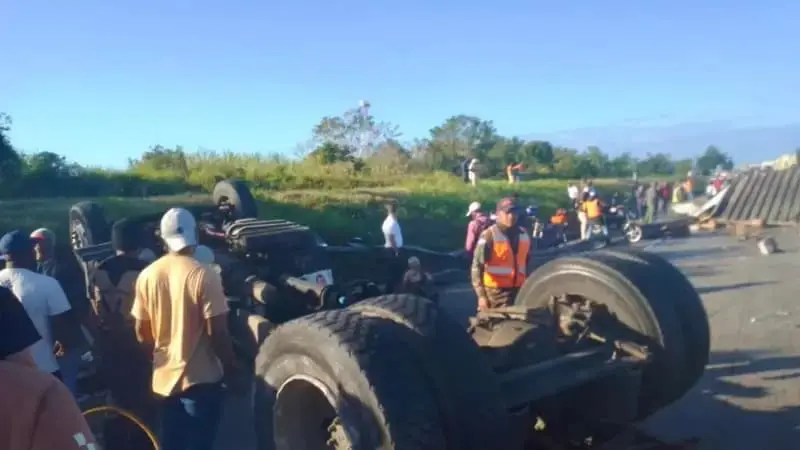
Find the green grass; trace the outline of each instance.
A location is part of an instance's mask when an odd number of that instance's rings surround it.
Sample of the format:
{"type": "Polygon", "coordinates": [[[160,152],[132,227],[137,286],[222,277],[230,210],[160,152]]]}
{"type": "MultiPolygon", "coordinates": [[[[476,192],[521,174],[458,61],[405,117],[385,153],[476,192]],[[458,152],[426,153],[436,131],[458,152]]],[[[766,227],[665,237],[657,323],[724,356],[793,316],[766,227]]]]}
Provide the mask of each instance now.
{"type": "MultiPolygon", "coordinates": [[[[541,217],[546,217],[566,202],[566,180],[541,180],[521,182],[513,187],[502,181],[483,181],[476,190],[454,177],[445,175],[429,175],[410,178],[393,186],[364,188],[315,190],[309,189],[275,191],[256,187],[253,192],[259,203],[260,216],[267,218],[283,218],[311,226],[331,243],[341,243],[357,235],[375,243],[383,242],[379,227],[385,215],[383,205],[389,201],[398,201],[399,215],[406,243],[435,249],[452,250],[463,245],[464,231],[468,220],[464,217],[468,203],[478,200],[491,210],[497,200],[516,191],[524,204],[535,203],[539,205],[541,217]]],[[[68,210],[71,205],[87,198],[51,198],[0,202],[4,213],[0,219],[0,232],[17,228],[29,230],[44,226],[53,229],[60,238],[66,239],[68,234],[68,210]]],[[[203,194],[141,198],[106,197],[93,199],[105,207],[107,216],[114,219],[138,214],[162,211],[170,207],[210,202],[210,196],[203,194]]],[[[611,189],[620,183],[612,180],[597,180],[597,187],[611,189]]]]}

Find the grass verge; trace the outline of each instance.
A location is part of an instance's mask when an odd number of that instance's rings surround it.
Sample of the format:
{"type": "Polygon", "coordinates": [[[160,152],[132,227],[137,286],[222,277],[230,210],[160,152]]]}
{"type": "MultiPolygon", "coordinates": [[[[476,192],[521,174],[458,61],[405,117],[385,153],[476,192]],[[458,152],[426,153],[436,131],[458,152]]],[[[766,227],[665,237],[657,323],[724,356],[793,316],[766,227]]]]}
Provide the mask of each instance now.
{"type": "MultiPolygon", "coordinates": [[[[545,180],[525,181],[513,186],[501,181],[486,180],[475,189],[450,176],[430,176],[423,178],[412,178],[395,186],[330,190],[299,190],[273,191],[261,188],[253,189],[259,204],[260,216],[267,218],[283,218],[311,226],[332,244],[341,243],[357,235],[375,244],[382,242],[380,226],[385,214],[383,205],[389,201],[398,201],[401,225],[406,243],[441,250],[451,250],[462,247],[467,220],[465,214],[468,204],[473,201],[481,201],[488,210],[502,197],[518,191],[523,204],[538,204],[541,217],[547,217],[557,208],[566,205],[566,182],[562,180],[545,180]]],[[[68,235],[68,210],[71,205],[87,198],[49,198],[45,199],[17,200],[0,202],[4,213],[0,218],[0,231],[5,232],[14,229],[32,230],[39,227],[52,228],[60,238],[66,239],[68,235]]],[[[170,207],[210,202],[210,196],[203,194],[141,198],[106,197],[91,199],[104,205],[108,218],[115,219],[138,214],[162,211],[170,207]]],[[[621,188],[620,183],[614,180],[597,180],[600,191],[621,188]]]]}

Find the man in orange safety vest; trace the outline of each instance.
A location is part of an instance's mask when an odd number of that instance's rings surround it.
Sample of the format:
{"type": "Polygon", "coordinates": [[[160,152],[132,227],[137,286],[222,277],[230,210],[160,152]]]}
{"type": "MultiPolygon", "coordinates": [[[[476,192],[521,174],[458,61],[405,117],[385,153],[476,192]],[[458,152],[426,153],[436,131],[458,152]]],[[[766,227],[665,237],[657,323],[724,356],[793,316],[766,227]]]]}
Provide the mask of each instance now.
{"type": "Polygon", "coordinates": [[[514,198],[504,198],[497,204],[496,215],[496,223],[482,232],[475,247],[471,273],[471,281],[478,298],[478,309],[483,310],[511,305],[527,276],[527,263],[530,252],[531,242],[528,233],[517,224],[521,209],[514,198]]]}

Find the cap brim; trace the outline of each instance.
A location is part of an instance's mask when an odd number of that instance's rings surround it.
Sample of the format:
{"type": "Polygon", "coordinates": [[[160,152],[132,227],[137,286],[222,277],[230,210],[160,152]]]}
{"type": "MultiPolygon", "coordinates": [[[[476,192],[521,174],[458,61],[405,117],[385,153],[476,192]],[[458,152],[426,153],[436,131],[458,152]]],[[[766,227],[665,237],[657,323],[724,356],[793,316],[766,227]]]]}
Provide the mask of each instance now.
{"type": "Polygon", "coordinates": [[[184,236],[174,236],[172,237],[164,238],[165,243],[170,252],[178,252],[196,244],[195,242],[191,242],[184,236]]]}

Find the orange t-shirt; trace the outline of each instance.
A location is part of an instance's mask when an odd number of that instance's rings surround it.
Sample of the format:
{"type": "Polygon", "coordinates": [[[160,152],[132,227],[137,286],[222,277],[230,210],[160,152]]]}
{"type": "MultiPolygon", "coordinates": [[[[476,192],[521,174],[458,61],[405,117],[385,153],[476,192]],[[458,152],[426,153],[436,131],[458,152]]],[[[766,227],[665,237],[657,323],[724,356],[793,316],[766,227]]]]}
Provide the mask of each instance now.
{"type": "Polygon", "coordinates": [[[4,450],[90,450],[98,448],[95,439],[69,390],[52,375],[21,364],[0,360],[0,439],[0,447],[4,450]]]}
{"type": "Polygon", "coordinates": [[[140,273],[136,283],[136,294],[131,313],[135,319],[150,321],[154,344],[152,389],[156,394],[167,396],[184,391],[193,385],[219,382],[223,376],[222,366],[213,349],[206,328],[206,320],[229,311],[220,276],[208,267],[190,256],[167,254],[158,259],[140,273]]]}

